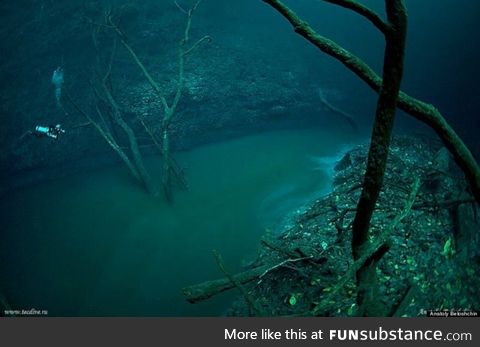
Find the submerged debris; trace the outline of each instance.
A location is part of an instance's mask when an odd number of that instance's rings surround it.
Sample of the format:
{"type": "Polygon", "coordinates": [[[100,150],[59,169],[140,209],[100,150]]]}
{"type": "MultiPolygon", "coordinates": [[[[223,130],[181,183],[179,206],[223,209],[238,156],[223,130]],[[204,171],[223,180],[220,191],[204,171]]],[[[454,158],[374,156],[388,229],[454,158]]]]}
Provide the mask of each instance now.
{"type": "MultiPolygon", "coordinates": [[[[389,160],[384,185],[371,224],[371,240],[375,240],[401,211],[416,178],[420,179],[421,186],[409,213],[395,228],[390,236],[390,248],[382,258],[377,269],[380,296],[378,300],[391,309],[389,315],[415,316],[424,315],[427,309],[480,309],[478,290],[480,283],[480,238],[476,204],[468,192],[468,186],[452,163],[447,150],[436,148],[432,143],[409,137],[396,137],[390,147],[389,160]]],[[[245,272],[233,276],[242,287],[243,297],[234,303],[228,314],[242,316],[259,315],[258,311],[246,303],[253,299],[263,315],[298,315],[347,316],[355,314],[356,298],[356,286],[354,277],[344,278],[353,263],[351,251],[351,225],[361,190],[368,146],[361,145],[348,152],[336,165],[333,191],[323,199],[318,200],[301,214],[293,227],[279,235],[269,235],[262,240],[258,258],[245,272]]],[[[187,299],[194,303],[236,286],[226,279],[221,290],[216,284],[207,288],[208,282],[184,289],[187,299]],[[194,296],[200,293],[210,295],[194,296]]]]}

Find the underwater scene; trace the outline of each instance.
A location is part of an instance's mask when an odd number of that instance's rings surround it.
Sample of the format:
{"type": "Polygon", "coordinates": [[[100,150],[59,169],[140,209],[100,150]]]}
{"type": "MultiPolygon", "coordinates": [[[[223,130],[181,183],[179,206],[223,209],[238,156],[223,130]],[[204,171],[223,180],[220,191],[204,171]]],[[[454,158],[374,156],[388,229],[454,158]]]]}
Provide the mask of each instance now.
{"type": "Polygon", "coordinates": [[[68,0],[4,0],[0,2],[0,79],[1,85],[0,176],[0,316],[70,317],[131,316],[329,316],[422,317],[432,310],[480,311],[480,115],[480,70],[480,3],[470,0],[68,0]]]}

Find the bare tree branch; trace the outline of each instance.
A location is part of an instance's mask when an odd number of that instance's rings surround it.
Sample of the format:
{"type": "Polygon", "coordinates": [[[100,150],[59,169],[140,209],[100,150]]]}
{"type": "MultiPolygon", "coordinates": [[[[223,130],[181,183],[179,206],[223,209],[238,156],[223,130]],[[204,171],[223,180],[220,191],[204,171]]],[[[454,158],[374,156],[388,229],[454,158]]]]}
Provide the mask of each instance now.
{"type": "Polygon", "coordinates": [[[333,288],[326,297],[323,298],[321,302],[317,305],[315,307],[311,313],[314,315],[322,314],[328,307],[333,298],[353,277],[364,265],[368,261],[379,254],[383,253],[382,248],[384,248],[393,232],[400,222],[409,214],[416,199],[420,186],[420,179],[416,178],[413,184],[409,195],[402,210],[373,242],[365,245],[362,254],[350,267],[346,273],[333,288]]]}
{"type": "Polygon", "coordinates": [[[134,61],[141,70],[143,74],[149,83],[157,94],[160,99],[165,110],[168,110],[169,108],[168,104],[162,90],[158,84],[154,80],[136,53],[131,46],[127,42],[124,37],[123,33],[116,24],[114,24],[112,17],[108,15],[108,21],[110,25],[120,37],[122,45],[125,47],[132,57],[134,61]]]}
{"type": "Polygon", "coordinates": [[[263,309],[257,301],[250,295],[246,289],[241,283],[236,281],[235,277],[229,273],[226,269],[221,256],[217,251],[213,251],[217,264],[220,269],[232,284],[234,286],[239,289],[248,304],[254,311],[257,316],[267,316],[266,312],[263,309]]]}
{"type": "Polygon", "coordinates": [[[327,100],[324,92],[320,89],[319,88],[318,92],[321,103],[331,112],[340,116],[349,124],[352,129],[353,132],[356,133],[358,132],[358,125],[352,116],[346,112],[333,105],[327,100]]]}
{"type": "Polygon", "coordinates": [[[390,30],[390,26],[376,13],[372,10],[354,0],[323,0],[323,1],[338,5],[345,8],[349,9],[357,13],[366,18],[376,27],[382,32],[386,34],[390,30]]]}
{"type": "MultiPolygon", "coordinates": [[[[452,154],[457,165],[463,170],[470,185],[476,199],[480,204],[480,168],[469,149],[448,123],[440,112],[433,106],[410,96],[400,90],[398,101],[398,107],[405,112],[432,128],[452,154]]],[[[308,23],[304,21],[294,12],[279,0],[263,0],[284,16],[294,28],[295,32],[302,36],[318,48],[323,52],[331,56],[339,61],[355,74],[375,91],[379,93],[383,82],[382,78],[376,74],[372,68],[358,57],[331,40],[318,34],[308,23]]]]}

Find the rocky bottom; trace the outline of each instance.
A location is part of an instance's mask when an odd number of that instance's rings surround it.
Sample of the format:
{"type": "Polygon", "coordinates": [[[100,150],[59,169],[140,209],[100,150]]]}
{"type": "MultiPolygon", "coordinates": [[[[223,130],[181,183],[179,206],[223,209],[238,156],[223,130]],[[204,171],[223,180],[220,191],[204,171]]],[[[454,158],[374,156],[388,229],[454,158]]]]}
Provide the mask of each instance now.
{"type": "MultiPolygon", "coordinates": [[[[446,149],[428,139],[396,137],[391,145],[385,181],[371,224],[371,243],[382,236],[388,241],[389,249],[377,264],[378,302],[387,308],[385,316],[422,316],[430,309],[480,310],[480,304],[480,245],[478,208],[460,171],[456,169],[446,149]],[[411,205],[407,207],[405,202],[411,195],[414,183],[419,178],[421,185],[411,205]]],[[[226,278],[184,288],[184,293],[190,302],[199,302],[225,290],[236,288],[242,294],[227,312],[230,316],[350,316],[356,313],[355,265],[351,250],[351,226],[360,194],[368,149],[368,145],[361,145],[348,152],[336,165],[333,192],[315,202],[299,216],[294,226],[278,235],[265,235],[261,242],[258,258],[238,274],[231,274],[219,254],[217,261],[226,278]]]]}

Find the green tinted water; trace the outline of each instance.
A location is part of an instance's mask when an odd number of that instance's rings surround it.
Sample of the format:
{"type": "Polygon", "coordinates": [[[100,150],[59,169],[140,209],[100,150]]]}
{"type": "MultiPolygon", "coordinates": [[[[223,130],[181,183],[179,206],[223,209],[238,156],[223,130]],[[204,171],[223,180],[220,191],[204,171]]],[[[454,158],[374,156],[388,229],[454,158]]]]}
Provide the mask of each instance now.
{"type": "MultiPolygon", "coordinates": [[[[181,294],[182,286],[222,276],[212,256],[213,248],[221,253],[228,268],[233,271],[255,257],[259,239],[266,230],[278,228],[295,209],[328,189],[330,181],[328,172],[324,170],[331,162],[327,157],[338,155],[342,145],[350,140],[341,135],[318,130],[272,132],[203,147],[178,155],[178,161],[185,167],[190,187],[190,191],[177,193],[174,206],[167,206],[162,199],[149,198],[130,178],[123,166],[113,167],[40,185],[11,194],[0,203],[2,213],[0,254],[1,270],[0,288],[12,308],[48,310],[51,315],[222,315],[235,293],[226,293],[207,302],[195,305],[187,304],[181,294]]],[[[159,158],[149,158],[149,164],[155,176],[158,172],[159,158]]]]}

